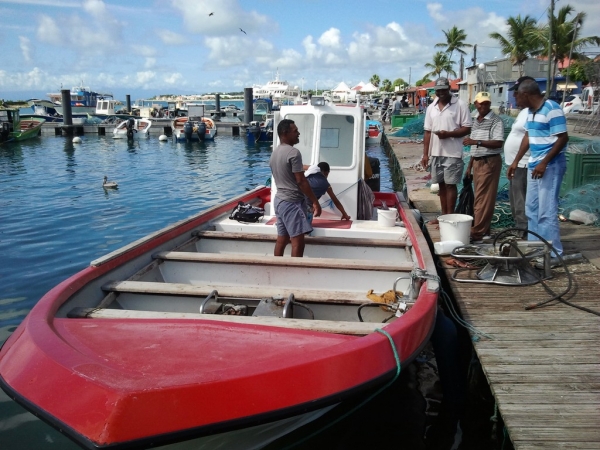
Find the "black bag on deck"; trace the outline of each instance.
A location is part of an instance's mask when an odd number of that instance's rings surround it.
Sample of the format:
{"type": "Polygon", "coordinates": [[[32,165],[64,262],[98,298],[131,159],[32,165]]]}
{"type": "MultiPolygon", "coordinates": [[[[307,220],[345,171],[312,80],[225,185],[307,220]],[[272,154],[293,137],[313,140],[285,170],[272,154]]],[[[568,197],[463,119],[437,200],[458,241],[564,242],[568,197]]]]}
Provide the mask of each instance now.
{"type": "Polygon", "coordinates": [[[249,204],[244,204],[243,202],[239,202],[237,206],[234,208],[229,217],[229,219],[236,220],[239,222],[251,223],[255,223],[259,221],[264,215],[264,209],[259,207],[254,206],[249,204]]]}
{"type": "Polygon", "coordinates": [[[458,201],[454,212],[458,214],[465,214],[474,217],[474,194],[472,184],[472,178],[465,177],[463,180],[463,186],[460,192],[458,197],[458,201]]]}

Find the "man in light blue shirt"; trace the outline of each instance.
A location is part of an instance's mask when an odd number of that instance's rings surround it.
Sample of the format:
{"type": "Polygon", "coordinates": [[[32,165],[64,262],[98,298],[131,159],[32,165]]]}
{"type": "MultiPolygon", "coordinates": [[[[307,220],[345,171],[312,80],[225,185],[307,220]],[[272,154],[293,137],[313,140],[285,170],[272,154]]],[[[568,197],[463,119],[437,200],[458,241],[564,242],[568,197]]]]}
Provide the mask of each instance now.
{"type": "MultiPolygon", "coordinates": [[[[563,177],[566,170],[566,157],[565,153],[568,140],[566,119],[560,106],[551,100],[545,100],[536,82],[531,80],[521,82],[515,94],[518,104],[530,109],[525,126],[526,132],[515,160],[508,169],[507,174],[509,180],[513,178],[519,161],[529,147],[530,153],[528,168],[528,178],[526,202],[526,213],[528,220],[528,229],[538,234],[546,240],[551,242],[557,254],[562,254],[563,248],[560,239],[560,232],[558,218],[558,198],[563,177]]],[[[530,234],[528,239],[535,240],[539,238],[530,234]]]]}

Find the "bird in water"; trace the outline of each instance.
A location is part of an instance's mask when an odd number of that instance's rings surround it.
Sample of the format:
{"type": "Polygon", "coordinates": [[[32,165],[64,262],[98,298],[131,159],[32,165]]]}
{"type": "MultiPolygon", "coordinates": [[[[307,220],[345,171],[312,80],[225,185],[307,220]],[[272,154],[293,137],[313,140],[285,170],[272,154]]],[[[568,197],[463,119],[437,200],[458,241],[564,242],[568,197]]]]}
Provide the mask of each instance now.
{"type": "Polygon", "coordinates": [[[244,32],[242,33],[247,34],[246,31],[245,31],[241,28],[239,28],[241,32],[244,32]]]}
{"type": "Polygon", "coordinates": [[[115,189],[119,186],[118,185],[116,182],[112,181],[108,181],[108,180],[107,176],[104,176],[103,187],[103,188],[108,189],[115,189]]]}

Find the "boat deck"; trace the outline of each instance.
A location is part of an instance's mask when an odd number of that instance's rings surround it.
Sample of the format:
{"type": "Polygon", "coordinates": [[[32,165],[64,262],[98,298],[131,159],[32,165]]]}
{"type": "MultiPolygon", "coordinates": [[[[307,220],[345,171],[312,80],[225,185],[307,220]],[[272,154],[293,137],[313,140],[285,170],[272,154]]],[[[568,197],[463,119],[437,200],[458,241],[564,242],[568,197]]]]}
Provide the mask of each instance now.
{"type": "MultiPolygon", "coordinates": [[[[524,307],[551,298],[541,284],[520,287],[458,282],[451,279],[456,268],[445,263],[450,257],[440,257],[442,267],[464,319],[480,331],[490,335],[492,339],[482,339],[473,343],[476,352],[515,450],[551,449],[598,449],[600,441],[598,422],[600,411],[600,317],[553,300],[548,306],[528,310],[524,307]]],[[[572,303],[598,311],[600,307],[597,291],[599,272],[591,263],[570,266],[574,281],[572,303]]],[[[554,278],[548,281],[554,292],[562,292],[567,286],[567,278],[560,268],[553,269],[554,278]]],[[[428,224],[428,231],[434,242],[439,240],[439,230],[428,224]]]]}

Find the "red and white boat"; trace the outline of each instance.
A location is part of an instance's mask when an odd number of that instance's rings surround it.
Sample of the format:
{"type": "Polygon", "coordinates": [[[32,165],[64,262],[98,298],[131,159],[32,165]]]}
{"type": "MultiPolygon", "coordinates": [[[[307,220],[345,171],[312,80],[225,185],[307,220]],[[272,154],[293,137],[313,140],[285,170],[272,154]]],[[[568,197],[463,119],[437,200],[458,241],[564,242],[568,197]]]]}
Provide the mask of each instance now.
{"type": "Polygon", "coordinates": [[[352,220],[341,221],[339,211],[332,209],[322,196],[323,216],[315,219],[313,236],[308,237],[304,258],[272,257],[276,232],[269,206],[278,186],[261,187],[160,230],[92,262],[90,266],[56,286],[41,299],[0,350],[0,384],[11,398],[86,448],[142,448],[170,444],[207,448],[248,449],[261,447],[328,412],[341,403],[393,382],[402,367],[416,356],[428,340],[434,323],[439,287],[433,260],[413,214],[397,193],[376,193],[373,205],[362,206],[358,183],[364,168],[365,119],[362,107],[304,106],[282,107],[274,119],[291,118],[302,131],[298,146],[307,164],[327,160],[332,169],[328,179],[352,220]],[[228,217],[239,201],[265,207],[265,216],[257,223],[241,223],[228,217]],[[355,220],[381,206],[398,209],[400,223],[391,209],[379,215],[387,220],[355,220]],[[392,301],[387,308],[373,302],[373,293],[392,301]]]}
{"type": "Polygon", "coordinates": [[[173,138],[177,141],[199,141],[212,140],[216,137],[217,129],[215,122],[210,118],[204,116],[205,110],[204,105],[188,105],[188,117],[178,117],[173,120],[171,125],[173,138]]]}
{"type": "Polygon", "coordinates": [[[383,126],[381,122],[372,120],[366,120],[366,145],[380,145],[383,133],[383,126]]]}

